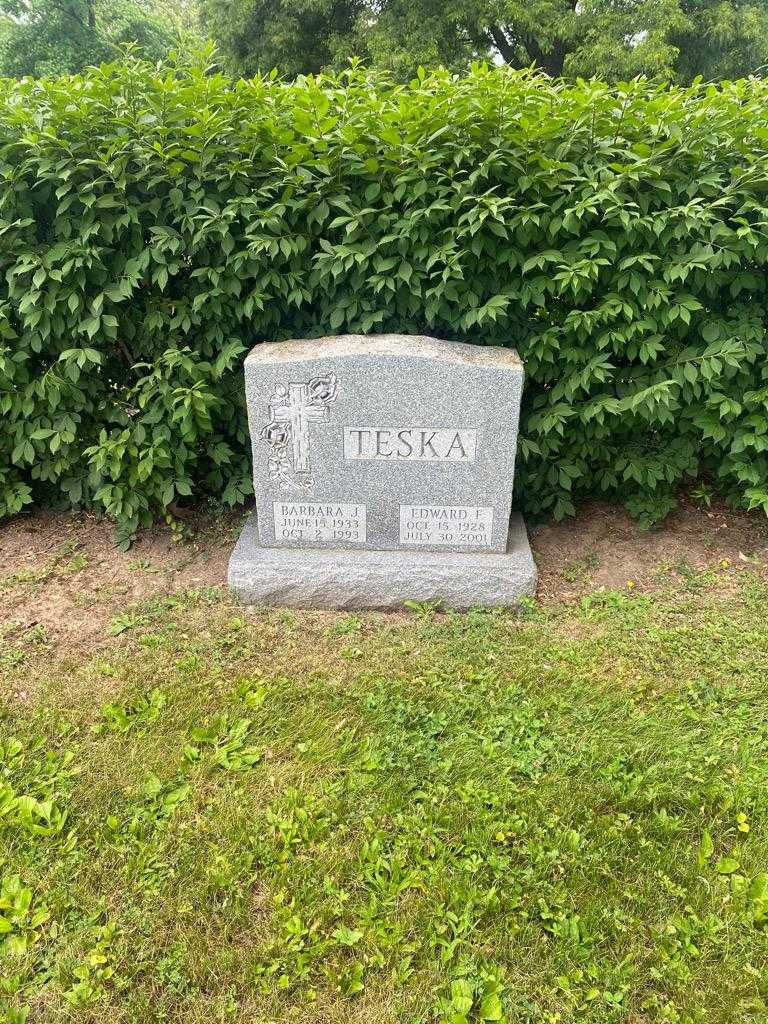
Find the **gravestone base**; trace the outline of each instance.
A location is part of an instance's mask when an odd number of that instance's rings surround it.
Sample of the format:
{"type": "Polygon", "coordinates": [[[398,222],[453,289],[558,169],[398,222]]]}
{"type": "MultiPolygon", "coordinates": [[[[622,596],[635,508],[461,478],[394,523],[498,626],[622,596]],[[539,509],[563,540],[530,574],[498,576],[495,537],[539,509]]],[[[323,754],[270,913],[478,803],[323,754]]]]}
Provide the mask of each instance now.
{"type": "Polygon", "coordinates": [[[515,606],[523,597],[535,594],[537,575],[523,519],[518,515],[512,515],[506,552],[442,552],[411,550],[354,550],[263,547],[259,541],[256,512],[246,524],[231,557],[228,572],[228,585],[244,602],[257,605],[336,609],[395,609],[410,601],[441,600],[446,607],[460,609],[474,607],[515,606]]]}

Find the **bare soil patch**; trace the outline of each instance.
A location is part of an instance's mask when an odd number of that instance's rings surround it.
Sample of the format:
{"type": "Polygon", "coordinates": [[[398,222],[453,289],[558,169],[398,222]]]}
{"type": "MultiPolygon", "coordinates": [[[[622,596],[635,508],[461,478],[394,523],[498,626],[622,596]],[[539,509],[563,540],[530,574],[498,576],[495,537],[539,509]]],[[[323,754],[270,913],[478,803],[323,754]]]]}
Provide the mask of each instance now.
{"type": "MultiPolygon", "coordinates": [[[[108,640],[111,620],[131,604],[192,588],[225,587],[228,559],[243,522],[243,513],[195,516],[188,523],[188,537],[180,542],[164,524],[143,532],[127,553],[115,547],[112,524],[91,514],[43,511],[17,517],[0,528],[0,645],[39,633],[48,643],[70,647],[97,647],[108,640]]],[[[533,524],[529,530],[540,573],[539,599],[545,602],[567,600],[596,589],[656,589],[709,574],[708,584],[730,590],[742,570],[765,574],[768,561],[768,522],[762,515],[736,512],[719,505],[708,509],[686,502],[659,527],[642,532],[621,508],[594,502],[584,507],[576,518],[560,523],[533,524]]]]}
{"type": "Polygon", "coordinates": [[[599,503],[591,503],[583,507],[575,518],[558,523],[532,525],[530,535],[540,572],[539,599],[544,601],[563,600],[600,587],[613,590],[625,588],[658,589],[672,582],[687,583],[708,570],[719,578],[712,583],[730,590],[740,570],[765,573],[768,562],[768,520],[761,514],[735,511],[720,503],[709,508],[684,501],[665,521],[650,530],[642,531],[621,507],[599,503]]]}
{"type": "Polygon", "coordinates": [[[44,511],[14,518],[0,529],[0,619],[5,635],[43,628],[49,641],[90,645],[105,634],[112,618],[129,604],[187,589],[225,586],[228,558],[242,523],[243,514],[229,514],[223,517],[199,516],[190,521],[187,540],[179,541],[170,528],[160,524],[142,533],[127,553],[116,548],[112,524],[91,514],[44,511]]]}

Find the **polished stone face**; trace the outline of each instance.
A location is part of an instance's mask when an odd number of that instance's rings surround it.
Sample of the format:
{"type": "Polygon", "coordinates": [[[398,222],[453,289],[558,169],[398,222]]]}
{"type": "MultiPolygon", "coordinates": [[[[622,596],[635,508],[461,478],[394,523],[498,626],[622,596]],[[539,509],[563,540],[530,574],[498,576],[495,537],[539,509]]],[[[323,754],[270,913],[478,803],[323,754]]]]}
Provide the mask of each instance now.
{"type": "Polygon", "coordinates": [[[259,542],[264,547],[369,550],[504,552],[507,544],[523,372],[521,361],[513,350],[475,346],[411,336],[384,335],[369,337],[355,336],[261,344],[250,353],[245,364],[246,390],[252,446],[259,542]]]}

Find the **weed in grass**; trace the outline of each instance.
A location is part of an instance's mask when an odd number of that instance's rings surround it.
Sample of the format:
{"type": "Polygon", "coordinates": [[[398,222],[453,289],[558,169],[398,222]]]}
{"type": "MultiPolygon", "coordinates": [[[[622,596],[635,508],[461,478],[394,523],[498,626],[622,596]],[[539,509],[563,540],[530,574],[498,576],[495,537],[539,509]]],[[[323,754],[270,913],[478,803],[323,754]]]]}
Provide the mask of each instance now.
{"type": "Polygon", "coordinates": [[[109,630],[110,635],[115,636],[143,625],[147,624],[148,618],[145,616],[129,613],[113,617],[110,623],[109,630]]]}
{"type": "Polygon", "coordinates": [[[714,492],[707,484],[702,482],[690,492],[691,498],[701,505],[707,508],[711,507],[714,496],[714,492]]]}
{"type": "Polygon", "coordinates": [[[96,734],[107,732],[117,733],[123,735],[132,732],[143,736],[160,715],[167,702],[167,698],[164,692],[156,687],[146,695],[141,695],[127,705],[108,703],[102,707],[102,720],[92,725],[92,731],[96,734]]]}
{"type": "Polygon", "coordinates": [[[345,635],[359,632],[363,627],[363,619],[358,615],[345,615],[333,623],[328,629],[329,635],[345,635]]]}
{"type": "Polygon", "coordinates": [[[755,573],[747,573],[743,579],[741,589],[742,597],[747,607],[756,610],[764,608],[768,599],[768,584],[762,577],[755,573]]]}
{"type": "Polygon", "coordinates": [[[686,558],[682,558],[673,565],[674,570],[681,579],[685,589],[692,591],[712,587],[716,581],[716,575],[714,571],[710,569],[696,569],[692,567],[686,558]]]}
{"type": "Polygon", "coordinates": [[[43,646],[49,643],[46,627],[42,623],[38,623],[33,626],[24,632],[21,639],[26,644],[32,646],[43,646]]]}
{"type": "Polygon", "coordinates": [[[90,564],[90,560],[87,554],[83,552],[77,552],[71,559],[62,566],[61,571],[63,575],[74,575],[84,570],[90,564]]]}
{"type": "Polygon", "coordinates": [[[129,564],[128,568],[132,571],[141,572],[149,574],[157,574],[162,572],[162,567],[156,566],[148,558],[141,558],[135,560],[129,564]]]}
{"type": "Polygon", "coordinates": [[[44,571],[34,569],[30,567],[17,572],[8,574],[0,579],[0,588],[5,589],[12,588],[17,586],[31,583],[42,582],[45,577],[44,571]]]}
{"type": "Polygon", "coordinates": [[[404,602],[404,606],[412,612],[421,621],[428,622],[432,622],[437,612],[441,610],[443,602],[439,599],[434,599],[427,601],[423,601],[409,600],[404,602]]]}
{"type": "Polygon", "coordinates": [[[600,560],[598,554],[591,552],[580,558],[573,561],[565,566],[562,571],[562,576],[568,583],[575,584],[587,584],[591,576],[600,566],[600,560]]]}
{"type": "Polygon", "coordinates": [[[39,587],[53,578],[70,576],[83,570],[89,563],[89,558],[87,554],[81,551],[79,542],[75,540],[70,540],[61,545],[43,565],[38,567],[28,567],[0,578],[0,589],[28,586],[39,587]]]}

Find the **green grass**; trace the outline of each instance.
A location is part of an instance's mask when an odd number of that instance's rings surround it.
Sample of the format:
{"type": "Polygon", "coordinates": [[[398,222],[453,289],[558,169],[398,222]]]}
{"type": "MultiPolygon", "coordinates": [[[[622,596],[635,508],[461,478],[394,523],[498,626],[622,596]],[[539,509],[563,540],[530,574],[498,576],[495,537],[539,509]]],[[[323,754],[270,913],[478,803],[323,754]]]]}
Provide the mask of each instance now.
{"type": "Polygon", "coordinates": [[[425,605],[399,616],[242,611],[216,591],[191,593],[124,610],[91,654],[55,652],[45,636],[30,641],[13,633],[1,649],[4,694],[0,724],[0,1021],[90,1022],[436,1022],[729,1024],[766,1019],[768,1000],[768,594],[759,579],[745,575],[739,591],[725,598],[699,591],[660,596],[602,592],[573,605],[508,614],[441,615],[425,605]]]}

